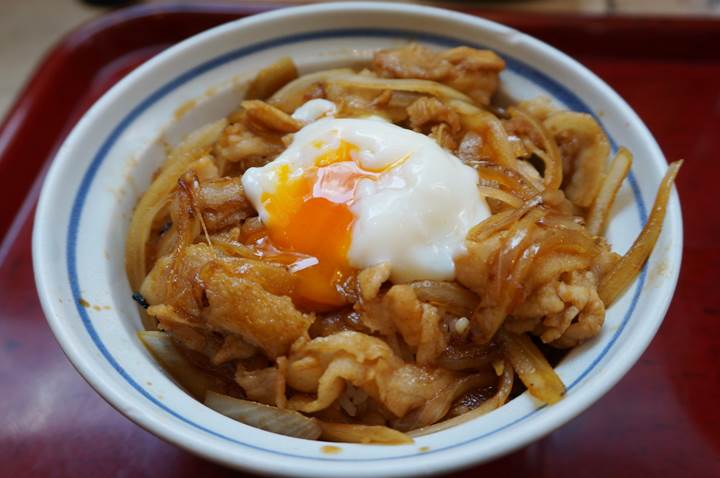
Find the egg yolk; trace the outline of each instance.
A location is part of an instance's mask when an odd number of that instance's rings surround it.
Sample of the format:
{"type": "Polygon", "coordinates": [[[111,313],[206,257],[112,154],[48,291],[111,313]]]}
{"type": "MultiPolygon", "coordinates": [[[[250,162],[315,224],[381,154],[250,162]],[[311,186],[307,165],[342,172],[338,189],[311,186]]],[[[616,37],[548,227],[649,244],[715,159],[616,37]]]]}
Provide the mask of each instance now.
{"type": "MultiPolygon", "coordinates": [[[[337,148],[331,149],[315,157],[313,166],[304,171],[302,175],[291,176],[292,170],[289,164],[281,164],[274,170],[276,189],[272,193],[264,192],[260,199],[268,216],[260,232],[245,241],[254,243],[259,253],[268,259],[287,264],[300,277],[293,298],[298,306],[310,310],[327,310],[347,303],[343,291],[356,271],[348,262],[347,255],[352,239],[352,228],[355,218],[350,208],[359,181],[364,178],[375,180],[382,172],[397,166],[404,158],[380,170],[365,169],[354,157],[358,147],[341,139],[337,148]]],[[[317,142],[316,147],[320,148],[324,145],[317,142]]]]}

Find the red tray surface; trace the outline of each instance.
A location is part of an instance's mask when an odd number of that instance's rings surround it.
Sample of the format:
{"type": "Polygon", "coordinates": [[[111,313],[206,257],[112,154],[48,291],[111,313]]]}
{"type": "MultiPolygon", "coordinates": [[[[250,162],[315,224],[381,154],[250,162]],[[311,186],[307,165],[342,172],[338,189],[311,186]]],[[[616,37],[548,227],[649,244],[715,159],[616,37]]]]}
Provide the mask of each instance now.
{"type": "MultiPolygon", "coordinates": [[[[720,136],[720,22],[709,20],[669,20],[501,15],[485,15],[539,37],[578,58],[625,97],[651,129],[669,159],[686,158],[678,185],[684,208],[685,248],[680,282],[666,320],[649,349],[626,377],[592,408],[551,435],[509,456],[461,473],[456,476],[530,475],[555,478],[565,476],[720,476],[720,289],[716,283],[720,266],[720,214],[717,210],[720,136]]],[[[32,275],[30,246],[32,215],[43,171],[56,148],[85,109],[116,81],[141,62],[179,40],[210,27],[252,13],[247,7],[220,8],[198,7],[144,7],[121,11],[87,24],[67,37],[46,57],[0,128],[0,176],[3,180],[3,208],[0,212],[0,292],[0,476],[168,476],[229,475],[233,472],[187,453],[142,430],[110,407],[76,373],[56,343],[41,312],[32,275]]]]}

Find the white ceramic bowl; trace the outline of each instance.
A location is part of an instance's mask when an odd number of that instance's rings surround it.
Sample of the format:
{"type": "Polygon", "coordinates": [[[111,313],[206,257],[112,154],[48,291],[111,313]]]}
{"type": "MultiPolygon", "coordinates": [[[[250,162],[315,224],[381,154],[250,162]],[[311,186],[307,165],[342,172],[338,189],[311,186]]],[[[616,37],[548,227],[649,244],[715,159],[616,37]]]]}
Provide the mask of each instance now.
{"type": "Polygon", "coordinates": [[[78,124],[59,151],[47,177],[37,210],[33,242],[34,269],[40,297],[49,323],[68,357],[92,386],[115,407],[144,428],[184,448],[230,466],[264,472],[305,476],[391,476],[429,474],[485,461],[522,446],[554,430],[597,400],[626,373],[645,349],[660,324],[671,299],[679,271],[682,245],[682,225],[678,197],[673,193],[663,232],[646,268],[625,295],[609,311],[600,337],[572,351],[557,369],[568,388],[567,396],[555,406],[542,407],[526,394],[484,417],[442,432],[419,438],[413,446],[371,446],[340,444],[341,453],[328,455],[321,450],[322,442],[289,438],[249,427],[215,413],[183,392],[162,370],[139,343],[135,333],[141,326],[124,270],[124,243],[131,210],[164,156],[162,142],[177,143],[188,131],[229,114],[241,100],[243,82],[282,55],[290,55],[304,72],[368,59],[374,49],[399,45],[411,40],[438,47],[465,45],[492,48],[506,59],[508,67],[501,77],[506,91],[518,100],[544,94],[572,110],[593,113],[607,132],[614,148],[623,144],[636,154],[630,179],[620,192],[608,234],[615,250],[624,252],[641,229],[667,163],[646,126],[615,92],[580,64],[546,44],[514,30],[489,21],[443,10],[401,4],[341,3],[286,9],[231,22],[182,42],[144,64],[102,97],[78,124]],[[198,104],[178,119],[175,111],[191,99],[198,104]]]}

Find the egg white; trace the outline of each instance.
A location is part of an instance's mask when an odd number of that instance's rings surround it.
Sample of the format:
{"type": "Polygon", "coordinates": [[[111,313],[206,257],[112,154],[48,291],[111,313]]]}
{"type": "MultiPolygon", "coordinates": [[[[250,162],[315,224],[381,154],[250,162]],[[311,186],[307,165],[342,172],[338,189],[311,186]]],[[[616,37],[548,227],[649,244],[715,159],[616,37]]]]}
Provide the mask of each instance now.
{"type": "MultiPolygon", "coordinates": [[[[273,193],[277,189],[279,165],[288,164],[291,178],[303,175],[323,153],[336,149],[342,140],[357,147],[354,159],[362,168],[383,172],[373,179],[362,178],[357,185],[354,196],[348,205],[355,218],[352,228],[352,241],[347,256],[350,266],[359,269],[387,262],[391,269],[391,281],[398,283],[424,279],[452,280],[455,274],[454,259],[465,252],[465,238],[470,228],[491,215],[486,202],[477,189],[478,173],[428,137],[388,122],[371,119],[347,119],[323,118],[309,124],[296,133],[289,147],[273,161],[262,167],[248,169],[242,178],[245,193],[257,210],[262,221],[267,223],[269,217],[261,199],[264,193],[273,193]]],[[[325,113],[333,109],[324,104],[307,108],[321,110],[325,113]]]]}

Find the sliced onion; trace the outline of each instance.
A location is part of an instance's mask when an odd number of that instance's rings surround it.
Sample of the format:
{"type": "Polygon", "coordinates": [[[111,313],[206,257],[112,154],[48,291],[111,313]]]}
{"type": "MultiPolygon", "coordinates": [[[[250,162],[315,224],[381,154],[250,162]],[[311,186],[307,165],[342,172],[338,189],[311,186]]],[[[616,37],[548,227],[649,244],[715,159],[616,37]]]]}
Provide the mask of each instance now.
{"type": "Polygon", "coordinates": [[[275,62],[259,71],[255,77],[250,83],[246,92],[245,99],[265,99],[285,85],[298,77],[298,72],[296,67],[291,58],[286,56],[279,59],[275,62]]]}
{"type": "Polygon", "coordinates": [[[313,418],[309,418],[295,411],[282,409],[275,407],[232,397],[209,391],[205,399],[205,405],[221,414],[250,426],[287,436],[314,440],[319,438],[322,432],[317,420],[313,418]]]}
{"type": "Polygon", "coordinates": [[[508,134],[501,122],[497,117],[488,111],[480,110],[477,114],[471,115],[463,115],[462,118],[463,125],[469,130],[479,134],[483,140],[484,147],[491,156],[492,162],[520,173],[517,166],[517,161],[510,143],[508,134]]]}
{"type": "Polygon", "coordinates": [[[496,377],[491,369],[485,369],[464,377],[458,380],[441,391],[435,396],[426,401],[422,406],[414,410],[392,423],[393,427],[402,430],[412,430],[432,425],[447,415],[454,401],[463,395],[472,390],[490,386],[494,383],[496,377]]]}
{"type": "Polygon", "coordinates": [[[159,331],[140,331],[136,334],[151,354],[174,379],[193,396],[198,399],[202,399],[210,388],[218,388],[218,381],[212,376],[190,363],[187,359],[176,347],[169,334],[159,331]]]}
{"type": "Polygon", "coordinates": [[[569,175],[563,181],[567,183],[564,189],[567,198],[580,207],[590,207],[602,183],[607,160],[610,152],[610,146],[606,135],[595,119],[590,114],[567,111],[551,114],[542,124],[554,138],[568,135],[580,143],[581,147],[576,157],[572,159],[573,164],[566,164],[569,175]]]}
{"type": "Polygon", "coordinates": [[[562,161],[558,147],[554,139],[540,122],[531,115],[519,108],[511,107],[507,110],[511,117],[518,117],[527,122],[541,138],[541,142],[542,152],[538,151],[535,152],[543,161],[545,165],[544,182],[547,191],[557,190],[561,185],[563,177],[562,161]]]}
{"type": "Polygon", "coordinates": [[[467,235],[468,240],[480,242],[488,238],[494,234],[504,229],[524,215],[529,210],[529,206],[516,210],[507,210],[499,212],[487,218],[471,228],[467,235]]]}
{"type": "Polygon", "coordinates": [[[660,185],[651,213],[645,226],[629,250],[613,267],[603,278],[597,292],[607,308],[618,296],[634,281],[653,249],[661,231],[667,205],[675,178],[683,162],[682,160],[671,163],[660,185]]]}
{"type": "Polygon", "coordinates": [[[488,306],[477,306],[471,317],[476,343],[483,344],[489,343],[506,318],[508,314],[515,305],[521,294],[525,279],[539,250],[539,246],[531,243],[537,223],[546,212],[538,207],[529,211],[527,215],[513,224],[510,228],[493,266],[495,269],[494,278],[491,282],[493,296],[497,298],[494,305],[488,306]]]}
{"type": "Polygon", "coordinates": [[[450,313],[460,317],[469,316],[477,305],[479,301],[479,297],[471,291],[453,282],[447,282],[426,280],[415,282],[410,284],[419,300],[444,309],[450,313]]]}
{"type": "Polygon", "coordinates": [[[529,337],[525,334],[513,334],[501,329],[496,333],[495,338],[503,353],[531,394],[544,403],[551,404],[558,402],[563,396],[565,392],[565,387],[558,375],[529,337]]]}
{"type": "Polygon", "coordinates": [[[319,425],[322,430],[322,439],[330,441],[353,443],[394,445],[413,444],[413,439],[407,435],[399,431],[383,426],[376,426],[353,424],[332,423],[328,422],[318,421],[319,425]]]}
{"type": "Polygon", "coordinates": [[[460,100],[452,99],[448,101],[448,105],[450,106],[462,115],[469,116],[473,115],[482,114],[485,110],[465,100],[460,100]]]}
{"type": "Polygon", "coordinates": [[[303,75],[284,86],[277,91],[268,99],[268,103],[279,108],[287,113],[291,113],[301,106],[308,99],[304,96],[312,85],[324,83],[334,78],[347,75],[353,72],[350,68],[339,68],[334,70],[325,70],[303,75]]]}
{"type": "Polygon", "coordinates": [[[481,179],[495,182],[509,190],[511,193],[524,200],[528,200],[539,195],[540,191],[533,185],[533,183],[515,169],[510,168],[494,163],[487,161],[471,161],[466,163],[477,171],[481,179]]]}
{"type": "Polygon", "coordinates": [[[514,375],[512,367],[507,364],[503,367],[503,371],[498,385],[498,389],[496,394],[484,402],[478,407],[466,413],[435,424],[407,432],[412,437],[418,437],[441,431],[467,422],[486,414],[502,406],[507,400],[513,387],[514,379],[514,375]]]}
{"type": "Polygon", "coordinates": [[[340,76],[348,75],[353,73],[351,69],[345,68],[341,69],[324,70],[314,73],[303,75],[287,84],[271,96],[267,102],[288,113],[292,113],[308,99],[305,96],[307,91],[312,85],[326,82],[330,79],[340,76]]]}
{"type": "Polygon", "coordinates": [[[593,239],[588,235],[572,229],[565,229],[556,227],[551,234],[540,243],[540,248],[538,252],[538,256],[547,256],[551,254],[563,253],[581,255],[579,256],[594,257],[599,253],[600,249],[593,239]]]}
{"type": "Polygon", "coordinates": [[[540,221],[541,225],[560,230],[570,230],[580,232],[586,232],[585,227],[581,223],[577,222],[575,217],[558,214],[549,214],[540,221]]]}
{"type": "Polygon", "coordinates": [[[586,223],[588,232],[592,235],[600,235],[604,233],[610,211],[614,202],[617,193],[625,178],[630,170],[632,164],[633,158],[632,154],[625,148],[620,148],[611,164],[607,175],[604,180],[591,208],[588,214],[586,223]]]}
{"type": "Polygon", "coordinates": [[[191,163],[199,158],[218,138],[227,124],[227,120],[223,119],[205,126],[193,132],[178,146],[170,153],[159,174],[153,181],[136,206],[129,228],[126,249],[126,269],[131,286],[135,290],[139,290],[144,278],[147,273],[145,251],[155,217],[165,207],[169,194],[176,188],[178,179],[181,175],[187,171],[191,163]]]}
{"type": "Polygon", "coordinates": [[[437,366],[447,369],[459,371],[476,370],[490,366],[491,362],[499,357],[498,350],[494,343],[486,345],[477,345],[471,343],[458,346],[452,345],[448,346],[441,356],[437,359],[437,366]]]}
{"type": "Polygon", "coordinates": [[[483,186],[479,186],[478,190],[483,197],[496,199],[505,203],[515,209],[522,207],[523,203],[523,200],[507,192],[500,189],[483,186]]]}
{"type": "Polygon", "coordinates": [[[327,81],[343,86],[355,87],[367,89],[379,90],[406,91],[431,95],[443,99],[451,99],[468,103],[473,102],[468,96],[455,89],[443,84],[429,80],[415,79],[402,79],[380,78],[372,76],[353,74],[347,75],[340,75],[332,77],[327,81]]]}

